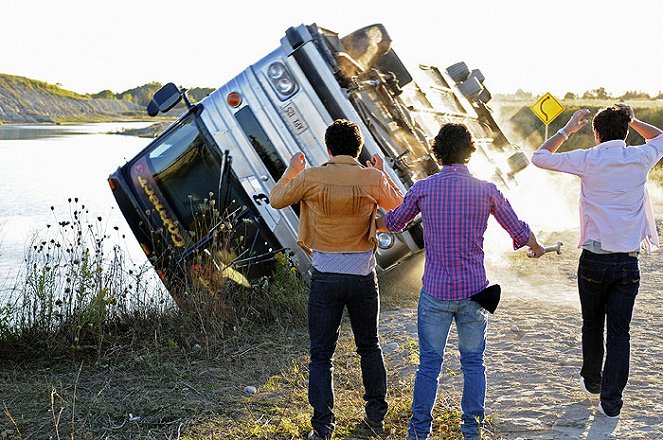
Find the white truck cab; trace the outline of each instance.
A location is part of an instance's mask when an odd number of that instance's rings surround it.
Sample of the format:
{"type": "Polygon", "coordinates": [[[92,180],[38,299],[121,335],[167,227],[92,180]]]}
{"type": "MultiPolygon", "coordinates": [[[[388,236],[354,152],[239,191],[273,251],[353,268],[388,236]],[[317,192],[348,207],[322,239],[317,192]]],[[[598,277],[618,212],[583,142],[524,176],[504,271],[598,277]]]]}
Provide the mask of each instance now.
{"type": "MultiPolygon", "coordinates": [[[[230,258],[214,264],[222,270],[230,267],[248,276],[262,272],[280,251],[288,254],[305,277],[310,271],[310,258],[297,246],[298,206],[275,211],[269,204],[269,193],[284,172],[291,156],[302,151],[310,167],[329,160],[324,142],[325,129],[336,119],[343,118],[359,123],[366,141],[360,159],[361,164],[375,153],[384,158],[385,170],[404,192],[416,181],[436,173],[440,168],[428,144],[444,122],[466,123],[475,138],[483,165],[478,168],[480,177],[508,186],[516,173],[528,165],[527,157],[507,140],[486,105],[491,95],[483,85],[483,76],[479,70],[470,71],[462,61],[444,70],[423,64],[412,72],[400,62],[383,25],[370,25],[343,37],[313,24],[288,28],[278,47],[196,104],[189,103],[184,92],[170,83],[157,93],[147,109],[152,116],[172,108],[183,96],[189,110],[137,155],[108,178],[115,197],[132,230],[173,296],[202,253],[222,230],[233,230],[228,243],[237,249],[230,258]],[[220,221],[209,222],[213,212],[222,213],[220,221]]],[[[423,249],[423,232],[417,219],[402,234],[380,234],[376,257],[380,271],[423,249]]]]}

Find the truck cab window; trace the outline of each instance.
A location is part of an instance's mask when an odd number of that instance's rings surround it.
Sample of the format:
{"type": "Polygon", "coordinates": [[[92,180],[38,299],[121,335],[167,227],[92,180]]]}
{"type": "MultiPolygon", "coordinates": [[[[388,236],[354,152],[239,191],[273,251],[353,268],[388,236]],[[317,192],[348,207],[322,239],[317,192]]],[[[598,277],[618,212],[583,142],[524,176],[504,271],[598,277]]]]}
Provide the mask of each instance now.
{"type": "Polygon", "coordinates": [[[286,170],[286,166],[273,144],[258,121],[250,107],[246,106],[239,110],[234,116],[254,149],[275,181],[278,181],[286,170]]]}
{"type": "Polygon", "coordinates": [[[191,239],[196,243],[207,231],[196,226],[196,220],[210,209],[209,201],[218,197],[220,179],[221,161],[211,150],[194,123],[194,119],[190,118],[156,144],[146,157],[154,180],[182,227],[187,230],[191,239]]]}

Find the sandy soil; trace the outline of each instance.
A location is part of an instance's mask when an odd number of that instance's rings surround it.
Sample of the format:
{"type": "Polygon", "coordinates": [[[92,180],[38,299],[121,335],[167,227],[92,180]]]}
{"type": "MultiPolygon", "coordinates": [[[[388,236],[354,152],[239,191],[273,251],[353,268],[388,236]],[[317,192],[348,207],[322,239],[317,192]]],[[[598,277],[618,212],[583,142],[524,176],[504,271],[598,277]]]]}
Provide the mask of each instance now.
{"type": "MultiPolygon", "coordinates": [[[[642,279],[632,324],[631,374],[624,396],[625,403],[620,420],[609,419],[596,412],[596,402],[591,402],[578,387],[578,375],[581,364],[581,348],[580,341],[581,319],[577,297],[576,276],[578,250],[566,248],[562,255],[546,255],[538,261],[529,260],[520,253],[498,264],[489,263],[490,280],[502,284],[503,299],[496,313],[489,320],[489,344],[486,356],[488,382],[487,401],[491,421],[489,438],[520,439],[663,439],[663,323],[659,297],[663,280],[663,252],[640,256],[642,279]]],[[[404,377],[415,374],[411,359],[416,349],[416,311],[411,308],[382,313],[381,332],[387,361],[392,373],[404,377]]],[[[453,326],[441,379],[440,396],[459,405],[462,382],[455,330],[453,326]]],[[[567,243],[575,243],[574,232],[568,232],[562,237],[548,237],[548,244],[562,238],[567,243]]],[[[412,265],[421,264],[424,256],[417,256],[412,265]]]]}

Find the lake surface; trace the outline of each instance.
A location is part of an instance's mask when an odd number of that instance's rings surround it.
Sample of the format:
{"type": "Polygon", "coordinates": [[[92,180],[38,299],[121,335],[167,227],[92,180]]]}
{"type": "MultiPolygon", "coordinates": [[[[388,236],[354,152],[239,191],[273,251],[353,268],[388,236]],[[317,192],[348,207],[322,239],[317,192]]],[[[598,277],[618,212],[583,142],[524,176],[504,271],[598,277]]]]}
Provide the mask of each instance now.
{"type": "Polygon", "coordinates": [[[59,221],[70,220],[70,211],[76,197],[79,205],[84,204],[91,220],[102,216],[102,223],[110,233],[115,225],[120,229],[116,236],[127,235],[123,245],[135,263],[142,263],[145,258],[120,212],[107,182],[107,177],[149,143],[150,139],[114,134],[126,128],[140,128],[148,126],[152,122],[127,122],[123,123],[104,123],[73,125],[23,126],[0,126],[0,294],[12,283],[25,257],[25,251],[35,233],[45,230],[47,224],[55,224],[59,221]]]}

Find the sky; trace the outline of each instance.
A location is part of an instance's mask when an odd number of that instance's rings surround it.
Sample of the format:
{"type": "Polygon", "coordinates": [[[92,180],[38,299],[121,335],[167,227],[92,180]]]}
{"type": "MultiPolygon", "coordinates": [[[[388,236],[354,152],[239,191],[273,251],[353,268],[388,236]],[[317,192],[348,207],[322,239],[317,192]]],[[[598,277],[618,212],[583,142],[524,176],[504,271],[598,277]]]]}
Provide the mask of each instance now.
{"type": "Polygon", "coordinates": [[[48,82],[81,93],[95,93],[105,89],[120,92],[152,81],[171,82],[183,87],[219,87],[244,69],[276,48],[288,27],[314,23],[344,35],[369,24],[384,23],[393,41],[393,48],[408,65],[427,64],[444,68],[459,61],[465,61],[471,69],[479,68],[486,78],[485,86],[493,93],[511,93],[520,89],[541,95],[548,91],[562,98],[567,91],[578,93],[602,87],[617,97],[630,89],[655,94],[663,90],[663,26],[661,22],[663,3],[659,0],[556,0],[552,2],[527,0],[455,0],[355,0],[351,1],[297,0],[278,1],[166,0],[59,0],[0,0],[0,21],[3,40],[0,44],[0,73],[23,76],[48,82]]]}

